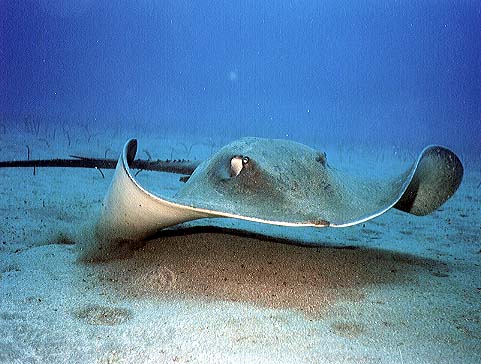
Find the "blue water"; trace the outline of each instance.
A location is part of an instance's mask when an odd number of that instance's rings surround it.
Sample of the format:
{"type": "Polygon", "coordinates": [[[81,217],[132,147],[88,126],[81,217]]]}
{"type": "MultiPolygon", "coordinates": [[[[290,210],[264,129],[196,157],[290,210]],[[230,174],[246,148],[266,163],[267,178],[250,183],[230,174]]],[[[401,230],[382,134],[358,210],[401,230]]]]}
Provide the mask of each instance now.
{"type": "Polygon", "coordinates": [[[0,4],[0,114],[3,125],[23,131],[25,114],[48,121],[51,126],[69,124],[73,127],[88,124],[101,128],[117,124],[132,130],[151,130],[158,133],[189,133],[204,136],[224,134],[227,138],[251,135],[302,140],[316,138],[324,142],[353,143],[403,144],[418,148],[431,142],[450,146],[464,153],[479,155],[481,135],[481,3],[477,1],[430,0],[426,1],[256,1],[131,1],[3,0],[0,4]]]}

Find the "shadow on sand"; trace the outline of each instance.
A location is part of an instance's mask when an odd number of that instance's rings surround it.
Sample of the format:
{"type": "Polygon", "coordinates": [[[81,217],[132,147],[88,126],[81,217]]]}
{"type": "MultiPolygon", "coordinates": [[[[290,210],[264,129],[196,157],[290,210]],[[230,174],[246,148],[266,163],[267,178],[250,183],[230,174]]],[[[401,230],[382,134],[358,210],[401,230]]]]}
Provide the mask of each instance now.
{"type": "Polygon", "coordinates": [[[386,285],[417,284],[419,274],[448,269],[444,264],[437,261],[391,251],[351,246],[336,247],[320,242],[318,246],[303,246],[292,240],[278,239],[255,233],[214,227],[196,227],[164,231],[141,247],[131,251],[122,258],[100,263],[86,264],[96,282],[124,297],[157,299],[194,298],[206,300],[243,302],[262,307],[299,310],[305,314],[319,316],[331,305],[340,300],[357,302],[366,299],[366,290],[373,286],[386,285]]]}

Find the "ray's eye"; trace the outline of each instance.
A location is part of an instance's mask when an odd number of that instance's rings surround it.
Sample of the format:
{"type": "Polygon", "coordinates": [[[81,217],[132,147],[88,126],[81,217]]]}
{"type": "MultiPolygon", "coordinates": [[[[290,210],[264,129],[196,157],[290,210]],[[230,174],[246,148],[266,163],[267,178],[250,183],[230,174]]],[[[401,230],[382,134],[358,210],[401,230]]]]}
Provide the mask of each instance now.
{"type": "Polygon", "coordinates": [[[230,162],[230,176],[233,177],[238,176],[244,167],[244,166],[248,164],[250,159],[246,156],[233,156],[230,162]]]}

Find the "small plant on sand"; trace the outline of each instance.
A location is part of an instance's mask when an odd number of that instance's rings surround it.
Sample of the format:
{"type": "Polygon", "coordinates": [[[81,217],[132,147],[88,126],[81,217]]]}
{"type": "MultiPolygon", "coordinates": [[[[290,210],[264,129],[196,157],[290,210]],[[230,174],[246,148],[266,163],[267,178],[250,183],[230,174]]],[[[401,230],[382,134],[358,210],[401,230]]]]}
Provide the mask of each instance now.
{"type": "Polygon", "coordinates": [[[34,135],[38,137],[40,132],[41,124],[40,119],[32,114],[28,113],[29,114],[24,115],[24,125],[25,131],[34,135]]]}
{"type": "Polygon", "coordinates": [[[80,124],[80,126],[84,129],[86,137],[87,137],[87,142],[90,143],[92,139],[92,138],[96,136],[96,133],[94,133],[90,130],[90,126],[88,122],[85,122],[80,124]]]}
{"type": "Polygon", "coordinates": [[[71,145],[70,129],[68,125],[63,125],[63,128],[62,128],[64,136],[66,138],[69,148],[71,145]]]}

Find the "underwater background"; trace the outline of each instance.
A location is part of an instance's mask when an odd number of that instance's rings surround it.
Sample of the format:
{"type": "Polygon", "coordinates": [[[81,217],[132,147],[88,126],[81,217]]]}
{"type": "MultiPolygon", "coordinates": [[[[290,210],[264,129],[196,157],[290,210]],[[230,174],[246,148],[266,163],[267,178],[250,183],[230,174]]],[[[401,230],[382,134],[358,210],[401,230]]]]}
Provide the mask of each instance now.
{"type": "Polygon", "coordinates": [[[27,132],[36,126],[45,137],[80,129],[88,133],[124,130],[135,136],[141,131],[160,136],[167,135],[223,136],[228,139],[244,136],[261,136],[335,144],[394,145],[418,151],[427,144],[436,143],[452,147],[463,156],[479,157],[481,134],[480,102],[481,90],[481,4],[477,1],[430,0],[426,1],[253,1],[109,1],[25,0],[19,1],[1,0],[0,5],[0,123],[4,129],[27,132]]]}

